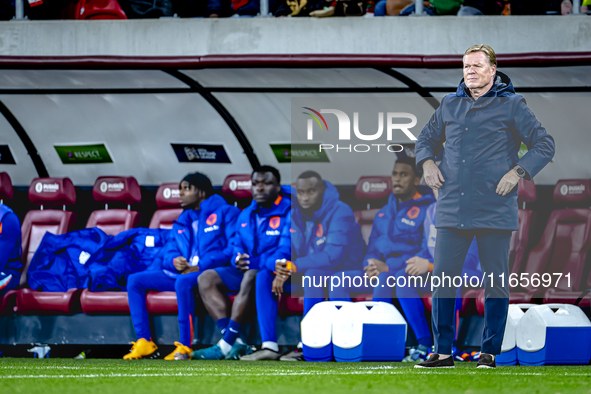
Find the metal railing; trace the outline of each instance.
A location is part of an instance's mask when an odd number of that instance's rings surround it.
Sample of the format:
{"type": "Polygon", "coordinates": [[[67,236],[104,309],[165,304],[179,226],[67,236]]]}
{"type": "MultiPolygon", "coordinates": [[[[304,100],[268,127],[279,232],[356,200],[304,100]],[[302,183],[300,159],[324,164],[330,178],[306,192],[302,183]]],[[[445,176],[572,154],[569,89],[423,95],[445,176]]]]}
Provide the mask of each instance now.
{"type": "MultiPolygon", "coordinates": [[[[13,20],[20,20],[25,19],[24,10],[24,0],[15,0],[15,16],[13,20]]],[[[259,16],[263,17],[267,17],[271,15],[269,11],[269,0],[260,0],[260,9],[259,16]]],[[[423,0],[415,0],[415,11],[414,16],[422,16],[424,11],[423,0]]],[[[573,3],[573,14],[580,14],[581,0],[571,0],[573,3]]]]}

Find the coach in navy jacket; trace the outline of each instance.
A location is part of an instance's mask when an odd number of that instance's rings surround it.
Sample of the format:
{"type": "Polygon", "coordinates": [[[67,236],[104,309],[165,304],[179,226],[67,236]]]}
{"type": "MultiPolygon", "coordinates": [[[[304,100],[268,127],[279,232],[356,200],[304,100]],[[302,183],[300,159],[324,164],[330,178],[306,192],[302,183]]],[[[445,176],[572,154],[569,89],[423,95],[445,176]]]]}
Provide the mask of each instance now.
{"type": "MultiPolygon", "coordinates": [[[[455,93],[443,98],[440,106],[422,131],[416,144],[417,167],[424,171],[426,184],[434,188],[440,189],[436,215],[437,238],[435,253],[434,276],[440,276],[442,272],[450,276],[461,275],[462,265],[472,239],[476,235],[483,272],[497,276],[505,274],[505,287],[500,287],[499,280],[492,286],[486,282],[485,320],[481,364],[495,367],[494,356],[500,353],[508,309],[508,261],[511,230],[518,230],[517,184],[520,177],[533,178],[554,156],[554,140],[539,123],[521,96],[515,94],[511,81],[506,75],[496,71],[496,56],[493,49],[486,45],[475,45],[467,50],[464,56],[464,77],[455,93]],[[433,160],[443,148],[444,142],[443,161],[438,169],[433,160]],[[529,151],[520,160],[517,153],[523,141],[529,151]]],[[[451,352],[453,337],[452,325],[455,288],[436,287],[433,296],[433,329],[438,357],[427,366],[445,366],[447,357],[451,352]]]]}

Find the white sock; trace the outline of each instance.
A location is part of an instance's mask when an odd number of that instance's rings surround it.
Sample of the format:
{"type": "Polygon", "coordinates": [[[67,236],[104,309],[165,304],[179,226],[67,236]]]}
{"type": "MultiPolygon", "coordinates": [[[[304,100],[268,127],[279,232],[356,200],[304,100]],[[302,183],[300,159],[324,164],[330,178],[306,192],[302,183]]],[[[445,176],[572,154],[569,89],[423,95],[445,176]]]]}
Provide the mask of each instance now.
{"type": "Polygon", "coordinates": [[[220,340],[218,344],[223,354],[225,355],[229,354],[232,348],[232,345],[231,345],[222,339],[223,340],[220,340]]]}
{"type": "Polygon", "coordinates": [[[237,343],[241,345],[244,345],[245,344],[243,340],[242,340],[239,336],[236,340],[237,343]]]}
{"type": "Polygon", "coordinates": [[[264,341],[262,344],[262,349],[268,349],[277,352],[279,351],[278,345],[276,342],[270,341],[264,341]]]}

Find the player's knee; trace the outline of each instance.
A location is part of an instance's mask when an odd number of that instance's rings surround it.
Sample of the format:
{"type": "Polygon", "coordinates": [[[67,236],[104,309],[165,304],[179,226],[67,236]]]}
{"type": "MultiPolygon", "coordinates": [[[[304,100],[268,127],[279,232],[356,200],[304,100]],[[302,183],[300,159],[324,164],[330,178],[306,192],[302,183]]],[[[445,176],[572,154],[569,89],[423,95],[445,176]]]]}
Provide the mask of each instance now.
{"type": "Polygon", "coordinates": [[[245,272],[242,281],[241,285],[241,289],[246,289],[248,292],[248,289],[252,288],[253,284],[255,283],[257,279],[259,274],[260,274],[258,270],[252,270],[252,269],[245,272]]]}
{"type": "Polygon", "coordinates": [[[249,270],[244,273],[244,279],[248,281],[250,281],[254,280],[259,272],[258,270],[249,270]]]}
{"type": "Polygon", "coordinates": [[[128,291],[141,291],[141,279],[140,281],[141,276],[137,274],[130,274],[128,278],[127,283],[127,287],[128,291]]]}
{"type": "Polygon", "coordinates": [[[197,279],[191,276],[185,275],[179,275],[176,280],[175,283],[175,289],[177,292],[181,292],[189,290],[192,286],[197,285],[197,279]]]}
{"type": "Polygon", "coordinates": [[[219,276],[215,270],[207,270],[199,276],[197,281],[200,291],[205,292],[210,290],[215,287],[219,276]]]}

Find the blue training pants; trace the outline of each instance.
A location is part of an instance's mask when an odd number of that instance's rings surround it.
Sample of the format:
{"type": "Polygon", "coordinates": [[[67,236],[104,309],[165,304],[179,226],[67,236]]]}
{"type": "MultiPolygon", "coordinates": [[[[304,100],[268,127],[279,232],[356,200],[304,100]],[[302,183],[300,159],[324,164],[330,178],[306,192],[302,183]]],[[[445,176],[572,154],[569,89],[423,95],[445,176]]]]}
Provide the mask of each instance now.
{"type": "Polygon", "coordinates": [[[195,309],[195,304],[197,285],[197,279],[201,272],[195,272],[183,275],[177,275],[176,280],[167,275],[161,270],[138,272],[129,276],[127,287],[129,305],[132,319],[136,333],[138,339],[143,338],[151,341],[149,321],[145,298],[148,291],[175,291],[177,296],[179,329],[180,333],[179,342],[186,346],[190,347],[192,343],[193,333],[193,317],[195,309]]]}
{"type": "MultiPolygon", "coordinates": [[[[256,279],[256,302],[257,316],[261,334],[262,342],[277,342],[276,325],[276,320],[278,313],[278,305],[277,298],[272,292],[272,283],[275,277],[274,273],[265,269],[261,269],[258,273],[256,279]]],[[[317,287],[305,285],[303,289],[304,295],[304,316],[316,304],[325,300],[325,291],[324,287],[317,287]]],[[[312,278],[318,278],[332,275],[334,271],[318,269],[311,269],[306,271],[303,275],[312,278]]],[[[284,289],[288,289],[300,287],[301,283],[296,283],[290,284],[290,279],[284,284],[284,289]]],[[[283,293],[286,298],[291,295],[283,293]]],[[[301,278],[298,274],[295,278],[301,278]]],[[[320,279],[316,279],[317,284],[320,279]]]]}

